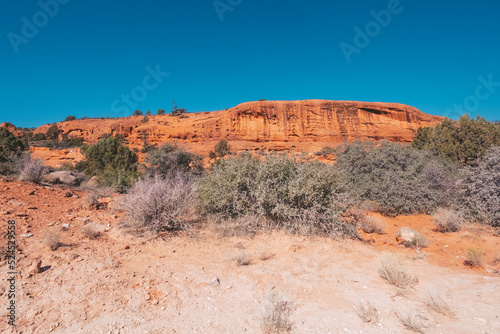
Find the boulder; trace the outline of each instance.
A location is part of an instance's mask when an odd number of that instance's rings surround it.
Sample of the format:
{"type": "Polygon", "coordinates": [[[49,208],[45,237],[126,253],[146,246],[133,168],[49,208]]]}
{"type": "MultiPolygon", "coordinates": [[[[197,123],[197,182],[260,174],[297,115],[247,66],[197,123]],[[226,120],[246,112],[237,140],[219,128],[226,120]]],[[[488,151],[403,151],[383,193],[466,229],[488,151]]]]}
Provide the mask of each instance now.
{"type": "Polygon", "coordinates": [[[80,184],[80,179],[79,175],[71,171],[57,171],[44,175],[42,181],[49,183],[56,184],[63,184],[73,186],[79,186],[80,184]]]}

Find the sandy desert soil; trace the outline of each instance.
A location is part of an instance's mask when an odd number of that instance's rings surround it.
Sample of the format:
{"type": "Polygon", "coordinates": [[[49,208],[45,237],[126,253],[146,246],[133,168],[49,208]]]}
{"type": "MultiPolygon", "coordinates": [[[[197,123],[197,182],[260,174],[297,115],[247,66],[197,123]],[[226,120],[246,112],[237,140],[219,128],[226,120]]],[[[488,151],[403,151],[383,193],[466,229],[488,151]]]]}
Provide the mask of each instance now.
{"type": "MultiPolygon", "coordinates": [[[[365,241],[336,241],[324,238],[309,238],[289,235],[279,232],[265,233],[252,237],[219,237],[208,229],[194,230],[191,235],[133,236],[117,225],[126,217],[117,207],[118,197],[111,198],[108,208],[89,209],[84,200],[85,191],[65,188],[49,188],[0,178],[0,228],[3,235],[9,220],[16,220],[18,251],[17,269],[17,333],[260,333],[262,318],[269,303],[268,296],[273,293],[292,303],[293,333],[411,333],[401,322],[398,315],[414,315],[426,327],[421,329],[426,333],[500,333],[500,239],[491,228],[473,227],[456,233],[444,234],[436,231],[431,216],[382,217],[387,230],[383,235],[363,235],[365,241]],[[414,288],[403,291],[387,283],[378,274],[380,259],[384,252],[394,252],[404,257],[420,280],[414,288]],[[427,237],[431,244],[421,252],[397,244],[395,238],[396,228],[404,226],[415,228],[427,237]],[[378,322],[364,323],[355,312],[355,305],[362,301],[368,301],[379,310],[378,322]],[[471,246],[481,247],[486,255],[484,267],[475,269],[464,265],[466,249],[471,246]],[[425,302],[429,293],[441,296],[455,315],[442,315],[429,308],[425,302]],[[82,236],[81,227],[90,221],[96,222],[104,229],[99,238],[92,240],[82,236]],[[47,231],[59,232],[62,245],[53,252],[43,241],[47,231]],[[238,266],[234,258],[245,252],[252,262],[248,265],[238,266]],[[31,266],[41,259],[42,272],[36,273],[31,266]],[[265,252],[270,258],[260,259],[265,252]],[[62,224],[71,224],[64,230],[62,224]]],[[[2,278],[0,285],[0,332],[16,333],[6,322],[8,282],[2,278]]],[[[7,277],[8,267],[2,256],[2,276],[7,277]]],[[[3,251],[7,241],[3,238],[3,251]]]]}

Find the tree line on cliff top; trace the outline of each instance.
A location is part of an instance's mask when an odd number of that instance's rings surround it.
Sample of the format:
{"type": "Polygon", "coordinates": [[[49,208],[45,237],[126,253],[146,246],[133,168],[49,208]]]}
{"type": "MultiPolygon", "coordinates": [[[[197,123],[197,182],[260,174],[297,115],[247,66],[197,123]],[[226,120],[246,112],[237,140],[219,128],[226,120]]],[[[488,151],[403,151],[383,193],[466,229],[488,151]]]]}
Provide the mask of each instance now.
{"type": "MultiPolygon", "coordinates": [[[[157,230],[180,228],[194,219],[195,214],[215,221],[232,220],[253,230],[265,228],[282,229],[296,233],[358,238],[353,208],[365,208],[392,216],[401,214],[432,213],[441,208],[453,210],[469,221],[500,226],[500,127],[481,118],[473,119],[463,115],[457,122],[447,119],[433,128],[420,128],[411,146],[383,141],[378,143],[357,141],[327,150],[335,155],[336,164],[330,165],[315,161],[303,161],[294,156],[272,153],[258,159],[245,151],[240,155],[221,158],[232,151],[227,141],[218,143],[211,155],[213,163],[209,170],[202,168],[202,157],[187,151],[178,144],[168,143],[158,148],[154,147],[147,153],[144,165],[139,165],[136,153],[128,148],[120,138],[110,136],[84,149],[85,159],[75,167],[89,176],[96,176],[102,186],[110,186],[127,193],[125,201],[133,220],[139,227],[157,230]]],[[[27,147],[5,129],[0,128],[0,164],[7,164],[27,147]]]]}

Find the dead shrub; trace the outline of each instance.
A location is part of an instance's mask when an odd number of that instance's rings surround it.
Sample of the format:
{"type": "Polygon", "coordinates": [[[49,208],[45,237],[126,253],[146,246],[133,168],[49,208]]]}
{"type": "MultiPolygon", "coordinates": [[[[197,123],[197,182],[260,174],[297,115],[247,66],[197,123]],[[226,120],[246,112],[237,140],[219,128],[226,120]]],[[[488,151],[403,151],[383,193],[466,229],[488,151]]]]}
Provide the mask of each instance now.
{"type": "Polygon", "coordinates": [[[364,232],[369,234],[374,233],[379,234],[383,234],[385,229],[385,226],[380,218],[365,215],[360,223],[360,227],[364,232]]]}
{"type": "Polygon", "coordinates": [[[428,326],[424,323],[429,319],[423,315],[419,313],[414,314],[410,313],[399,313],[397,315],[403,325],[408,329],[415,332],[420,333],[425,333],[425,330],[428,326]]]}
{"type": "Polygon", "coordinates": [[[273,258],[275,254],[270,252],[267,247],[268,246],[262,245],[258,248],[257,254],[258,258],[263,261],[269,260],[269,259],[273,258]]]}
{"type": "Polygon", "coordinates": [[[268,297],[269,301],[269,305],[266,306],[264,314],[261,321],[261,327],[264,333],[286,333],[291,331],[293,327],[293,323],[290,319],[290,316],[294,309],[294,305],[290,302],[283,299],[276,292],[272,292],[268,297]]]}
{"type": "Polygon", "coordinates": [[[417,275],[410,271],[405,261],[400,257],[395,254],[391,253],[386,253],[382,255],[382,256],[378,272],[379,272],[379,275],[389,283],[403,289],[410,288],[418,283],[418,279],[417,275]]]}
{"type": "Polygon", "coordinates": [[[81,230],[82,235],[89,239],[93,240],[98,238],[100,235],[101,227],[97,224],[93,222],[92,222],[83,226],[81,230]]]}
{"type": "Polygon", "coordinates": [[[26,155],[23,161],[23,166],[19,178],[20,180],[25,181],[32,182],[37,184],[41,182],[45,167],[42,159],[33,159],[30,155],[26,155]]]}
{"type": "Polygon", "coordinates": [[[429,241],[420,233],[415,231],[415,232],[411,240],[404,243],[405,247],[412,247],[418,249],[426,247],[429,245],[429,241]]]}
{"type": "Polygon", "coordinates": [[[60,235],[58,231],[48,231],[45,233],[44,244],[46,245],[53,251],[57,250],[59,248],[60,244],[60,235]]]}
{"type": "Polygon", "coordinates": [[[359,302],[354,308],[357,315],[361,318],[363,322],[367,323],[371,322],[375,323],[378,322],[379,318],[379,312],[377,308],[373,306],[370,302],[359,302]]]}
{"type": "Polygon", "coordinates": [[[249,236],[254,236],[260,231],[270,230],[270,221],[261,215],[251,214],[247,214],[245,215],[233,218],[220,215],[209,215],[206,219],[210,229],[220,237],[249,236]]]}
{"type": "Polygon", "coordinates": [[[176,230],[183,229],[184,225],[188,220],[187,216],[191,208],[196,195],[196,187],[189,176],[178,173],[165,178],[163,178],[157,175],[151,178],[144,179],[137,182],[128,192],[124,200],[124,209],[127,211],[129,220],[135,226],[157,232],[164,230],[176,230]]]}
{"type": "Polygon", "coordinates": [[[437,227],[439,231],[444,232],[456,232],[460,230],[463,226],[465,224],[465,220],[461,214],[457,211],[443,208],[439,208],[433,215],[434,220],[437,227]]]}
{"type": "Polygon", "coordinates": [[[424,302],[429,308],[440,314],[448,316],[453,316],[454,314],[449,305],[440,295],[432,293],[429,293],[424,302]]]}
{"type": "Polygon", "coordinates": [[[246,252],[240,252],[234,259],[235,261],[238,266],[246,266],[250,264],[251,264],[251,260],[246,252]]]}
{"type": "Polygon", "coordinates": [[[482,249],[481,248],[473,247],[469,247],[467,250],[465,264],[472,267],[480,267],[483,265],[484,261],[484,253],[482,249]]]}

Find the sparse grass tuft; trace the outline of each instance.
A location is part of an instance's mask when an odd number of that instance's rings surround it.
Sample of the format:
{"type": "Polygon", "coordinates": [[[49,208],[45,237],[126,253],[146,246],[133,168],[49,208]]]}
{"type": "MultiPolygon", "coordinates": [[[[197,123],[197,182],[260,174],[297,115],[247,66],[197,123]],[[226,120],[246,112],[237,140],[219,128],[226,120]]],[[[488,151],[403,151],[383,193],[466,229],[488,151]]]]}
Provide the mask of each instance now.
{"type": "Polygon", "coordinates": [[[264,333],[287,333],[291,331],[293,327],[293,323],[290,319],[290,316],[294,309],[294,305],[290,302],[282,299],[277,293],[274,292],[269,295],[269,305],[265,307],[265,312],[261,321],[261,327],[264,333]]]}
{"type": "Polygon", "coordinates": [[[53,251],[57,250],[59,248],[60,244],[60,235],[58,231],[47,231],[45,235],[44,242],[45,245],[49,246],[49,248],[53,251]]]}
{"type": "Polygon", "coordinates": [[[247,253],[243,252],[239,253],[234,259],[235,260],[237,265],[240,266],[246,266],[252,263],[247,253]]]}
{"type": "Polygon", "coordinates": [[[454,314],[449,305],[440,295],[430,293],[424,301],[425,304],[431,309],[440,314],[448,316],[453,316],[454,314]]]}
{"type": "Polygon", "coordinates": [[[391,253],[385,253],[382,257],[379,269],[378,271],[381,277],[391,284],[403,289],[410,288],[418,283],[418,279],[417,275],[411,272],[404,260],[396,255],[391,253]]]}
{"type": "Polygon", "coordinates": [[[100,235],[100,228],[98,224],[92,222],[87,224],[82,227],[81,232],[85,237],[94,240],[92,239],[97,239],[100,235]]]}
{"type": "Polygon", "coordinates": [[[363,303],[365,302],[359,302],[355,307],[355,311],[357,315],[361,318],[363,322],[368,323],[370,322],[377,323],[379,319],[379,312],[377,308],[375,307],[369,302],[363,303]]]}
{"type": "Polygon", "coordinates": [[[385,226],[380,218],[364,215],[364,217],[360,223],[360,227],[364,232],[369,234],[374,233],[379,234],[383,234],[385,229],[385,226]]]}
{"type": "Polygon", "coordinates": [[[275,254],[270,252],[269,252],[268,248],[264,245],[261,245],[258,250],[257,253],[258,258],[263,261],[269,260],[269,259],[273,258],[275,254]]]}
{"type": "Polygon", "coordinates": [[[33,159],[28,154],[23,161],[23,167],[20,174],[19,179],[25,181],[32,182],[37,184],[41,182],[45,167],[43,160],[39,159],[33,159]]]}
{"type": "Polygon", "coordinates": [[[429,241],[421,234],[417,232],[415,232],[415,233],[411,240],[407,242],[405,242],[405,246],[408,247],[413,247],[417,249],[423,248],[428,246],[429,245],[429,241]]]}
{"type": "Polygon", "coordinates": [[[397,314],[402,324],[408,329],[415,332],[420,333],[425,333],[425,330],[427,327],[424,322],[424,321],[428,320],[426,317],[421,314],[417,313],[418,314],[402,313],[404,314],[399,313],[401,314],[397,314]]]}
{"type": "Polygon", "coordinates": [[[484,253],[482,249],[481,248],[473,247],[469,247],[467,250],[466,261],[465,259],[465,264],[470,266],[473,267],[480,267],[483,265],[484,261],[484,253]]]}
{"type": "Polygon", "coordinates": [[[462,228],[465,223],[464,219],[460,213],[454,210],[439,208],[433,215],[434,220],[437,227],[439,231],[444,232],[457,232],[462,228]]]}

